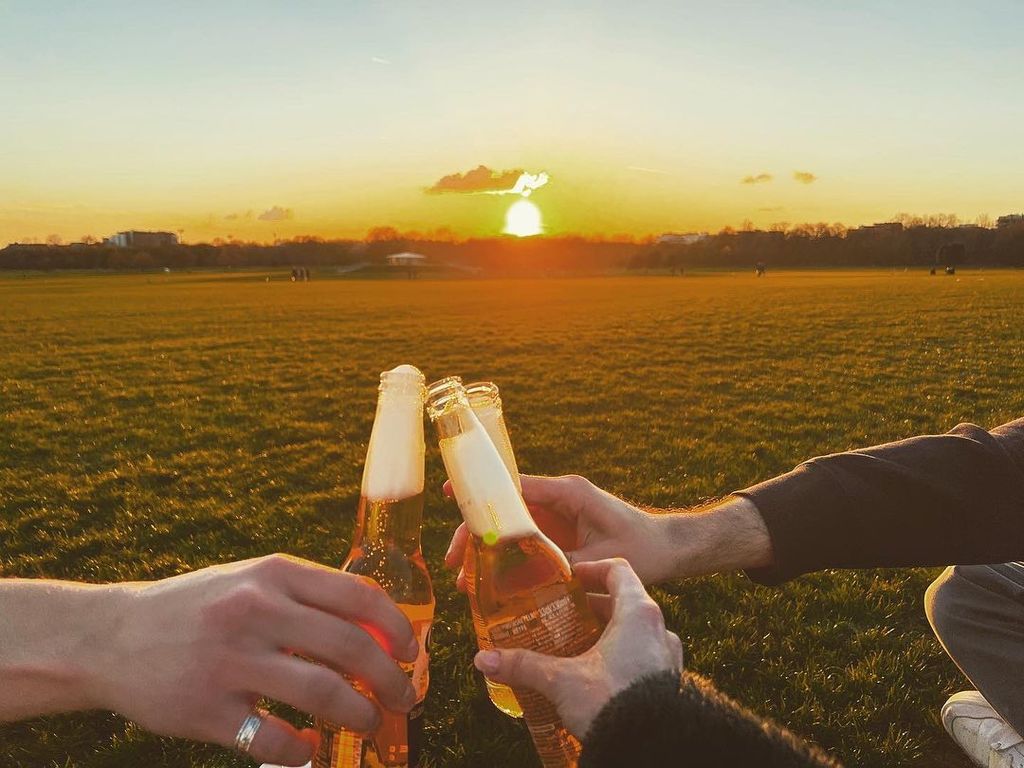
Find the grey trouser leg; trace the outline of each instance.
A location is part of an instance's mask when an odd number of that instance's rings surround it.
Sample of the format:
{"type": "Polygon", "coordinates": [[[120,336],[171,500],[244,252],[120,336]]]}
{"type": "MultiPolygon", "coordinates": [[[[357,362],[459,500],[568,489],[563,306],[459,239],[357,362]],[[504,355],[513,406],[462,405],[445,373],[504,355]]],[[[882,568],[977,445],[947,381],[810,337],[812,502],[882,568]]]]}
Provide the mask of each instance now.
{"type": "Polygon", "coordinates": [[[1024,733],[1024,566],[1009,564],[954,566],[946,569],[929,587],[925,596],[926,614],[936,635],[948,654],[997,712],[1019,733],[1024,733]]]}

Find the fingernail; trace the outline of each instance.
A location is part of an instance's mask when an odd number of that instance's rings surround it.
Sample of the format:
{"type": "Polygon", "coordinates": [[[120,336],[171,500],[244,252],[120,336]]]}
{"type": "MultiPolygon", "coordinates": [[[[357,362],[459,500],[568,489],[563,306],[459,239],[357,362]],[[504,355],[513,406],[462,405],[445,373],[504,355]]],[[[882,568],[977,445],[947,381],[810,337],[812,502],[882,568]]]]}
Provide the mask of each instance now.
{"type": "Polygon", "coordinates": [[[489,650],[479,652],[476,656],[474,660],[475,665],[478,670],[485,674],[492,674],[498,671],[500,663],[500,654],[496,651],[489,650]]]}
{"type": "Polygon", "coordinates": [[[417,702],[417,695],[415,689],[410,685],[407,689],[405,694],[403,697],[403,705],[406,710],[407,711],[411,710],[417,702]]]}
{"type": "Polygon", "coordinates": [[[407,648],[406,655],[412,659],[415,659],[418,655],[420,647],[418,639],[414,637],[410,643],[407,648]]]}

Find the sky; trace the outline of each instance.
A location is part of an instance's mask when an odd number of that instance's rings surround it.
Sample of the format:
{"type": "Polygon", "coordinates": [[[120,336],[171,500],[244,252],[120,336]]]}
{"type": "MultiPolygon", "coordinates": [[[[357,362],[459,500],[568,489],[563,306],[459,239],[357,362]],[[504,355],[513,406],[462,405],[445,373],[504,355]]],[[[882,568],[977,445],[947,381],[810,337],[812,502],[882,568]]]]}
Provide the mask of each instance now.
{"type": "Polygon", "coordinates": [[[463,237],[499,235],[515,195],[493,195],[521,171],[550,177],[532,196],[547,234],[630,235],[715,230],[727,225],[830,221],[855,225],[891,219],[897,213],[955,213],[965,219],[1024,210],[1024,50],[1024,2],[895,2],[633,0],[629,2],[348,0],[292,2],[149,2],[0,0],[0,243],[103,235],[129,228],[178,230],[189,243],[227,236],[260,241],[296,236],[361,237],[377,225],[463,237]]]}

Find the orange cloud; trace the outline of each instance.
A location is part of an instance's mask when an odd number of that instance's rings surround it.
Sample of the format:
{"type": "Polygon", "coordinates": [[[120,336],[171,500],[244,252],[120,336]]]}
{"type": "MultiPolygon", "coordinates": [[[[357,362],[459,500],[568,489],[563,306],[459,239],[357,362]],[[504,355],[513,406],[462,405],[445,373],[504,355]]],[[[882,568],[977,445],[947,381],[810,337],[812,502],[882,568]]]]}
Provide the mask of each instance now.
{"type": "Polygon", "coordinates": [[[743,178],[740,183],[748,185],[766,183],[771,182],[774,178],[772,174],[766,173],[762,173],[755,175],[749,175],[743,178]]]}
{"type": "Polygon", "coordinates": [[[804,171],[793,171],[793,179],[798,182],[804,184],[810,184],[816,181],[818,178],[815,174],[804,171]]]}
{"type": "Polygon", "coordinates": [[[483,164],[465,173],[454,173],[443,177],[424,191],[429,194],[494,192],[507,190],[513,187],[525,171],[521,169],[494,171],[483,164]]]}
{"type": "Polygon", "coordinates": [[[261,221],[278,221],[289,220],[295,217],[293,209],[283,207],[275,205],[262,213],[257,218],[261,221]]]}

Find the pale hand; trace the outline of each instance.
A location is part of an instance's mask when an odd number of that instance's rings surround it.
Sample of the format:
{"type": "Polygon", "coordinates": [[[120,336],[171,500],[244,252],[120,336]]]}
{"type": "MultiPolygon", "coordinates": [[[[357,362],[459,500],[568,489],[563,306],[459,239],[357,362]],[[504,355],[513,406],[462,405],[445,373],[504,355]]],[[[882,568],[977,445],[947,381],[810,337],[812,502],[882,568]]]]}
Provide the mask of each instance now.
{"type": "MultiPolygon", "coordinates": [[[[678,553],[672,533],[670,516],[646,512],[597,487],[587,479],[578,476],[546,477],[521,475],[522,495],[534,519],[545,534],[563,550],[572,564],[617,557],[626,558],[644,583],[649,584],[674,578],[678,553]]],[[[464,523],[456,530],[445,558],[447,567],[461,567],[469,532],[464,523]]],[[[457,583],[460,589],[464,591],[464,579],[461,571],[457,583]]],[[[450,496],[450,483],[445,483],[444,492],[450,496]]]]}
{"type": "MultiPolygon", "coordinates": [[[[419,649],[408,621],[379,586],[355,576],[286,556],[276,555],[207,569],[153,583],[119,586],[117,617],[105,647],[99,649],[91,680],[93,704],[117,711],[153,732],[232,746],[241,722],[262,696],[359,731],[373,731],[380,719],[378,708],[343,679],[342,672],[365,683],[384,707],[403,713],[415,704],[415,691],[393,658],[411,662],[419,649]]],[[[296,766],[309,760],[318,742],[315,730],[299,730],[273,715],[264,721],[248,752],[255,759],[296,766]]]]}
{"type": "Polygon", "coordinates": [[[666,630],[661,610],[646,592],[640,580],[624,559],[613,559],[579,564],[574,571],[587,591],[594,594],[592,602],[599,616],[608,622],[597,645],[579,656],[564,658],[545,655],[522,649],[504,649],[478,652],[474,665],[490,679],[513,687],[536,690],[554,704],[565,726],[578,738],[583,739],[596,716],[610,699],[644,676],[669,671],[681,673],[683,665],[682,645],[678,636],[666,630]]]}

